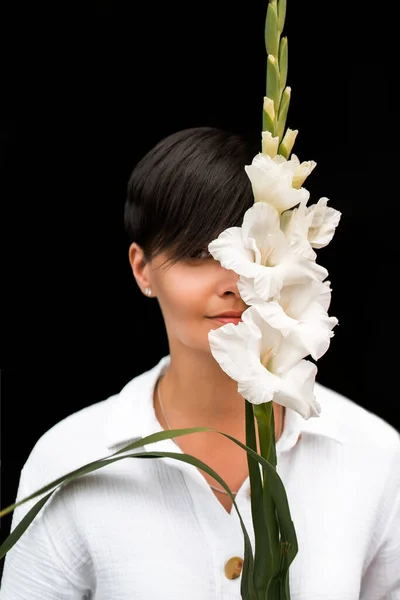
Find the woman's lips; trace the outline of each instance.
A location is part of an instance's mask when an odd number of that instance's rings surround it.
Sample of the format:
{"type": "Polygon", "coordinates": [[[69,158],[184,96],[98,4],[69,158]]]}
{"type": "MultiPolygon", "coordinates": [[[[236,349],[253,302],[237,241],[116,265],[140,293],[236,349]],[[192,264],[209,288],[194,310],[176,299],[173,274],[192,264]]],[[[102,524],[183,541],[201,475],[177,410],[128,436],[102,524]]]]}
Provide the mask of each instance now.
{"type": "Polygon", "coordinates": [[[239,317],[211,317],[210,319],[224,324],[231,323],[235,324],[236,325],[243,320],[239,317]]]}

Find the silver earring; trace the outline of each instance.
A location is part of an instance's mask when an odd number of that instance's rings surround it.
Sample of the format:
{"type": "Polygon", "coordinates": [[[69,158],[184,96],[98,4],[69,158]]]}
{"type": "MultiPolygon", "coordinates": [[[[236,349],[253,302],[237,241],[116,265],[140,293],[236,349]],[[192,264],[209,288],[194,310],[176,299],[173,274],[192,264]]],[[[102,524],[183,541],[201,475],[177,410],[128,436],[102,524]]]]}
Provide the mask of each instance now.
{"type": "Polygon", "coordinates": [[[149,296],[151,295],[151,288],[147,287],[145,290],[146,295],[149,296]]]}

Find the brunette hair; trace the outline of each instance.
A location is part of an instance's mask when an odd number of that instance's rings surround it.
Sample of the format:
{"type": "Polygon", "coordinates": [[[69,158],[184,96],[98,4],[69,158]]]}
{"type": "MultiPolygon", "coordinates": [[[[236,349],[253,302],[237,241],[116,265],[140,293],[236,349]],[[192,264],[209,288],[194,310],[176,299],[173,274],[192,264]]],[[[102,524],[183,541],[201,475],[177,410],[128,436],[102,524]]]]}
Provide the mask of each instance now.
{"type": "Polygon", "coordinates": [[[203,249],[227,227],[241,226],[244,214],[254,203],[251,184],[244,167],[249,164],[259,150],[254,142],[241,135],[212,127],[197,127],[179,131],[159,141],[138,163],[133,170],[128,183],[124,214],[124,224],[130,243],[135,242],[143,249],[145,261],[150,261],[160,253],[167,252],[169,262],[173,264],[179,261],[193,258],[199,250],[203,249]]]}

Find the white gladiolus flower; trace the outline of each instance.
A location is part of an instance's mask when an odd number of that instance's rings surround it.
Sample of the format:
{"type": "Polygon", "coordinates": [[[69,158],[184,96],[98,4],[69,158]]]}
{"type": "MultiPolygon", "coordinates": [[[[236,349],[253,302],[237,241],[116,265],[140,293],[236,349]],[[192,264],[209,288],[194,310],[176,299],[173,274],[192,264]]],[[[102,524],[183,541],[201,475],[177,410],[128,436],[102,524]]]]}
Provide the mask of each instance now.
{"type": "Polygon", "coordinates": [[[279,214],[301,202],[309,200],[309,192],[304,188],[297,189],[293,187],[293,182],[296,172],[300,174],[301,167],[298,159],[294,154],[288,161],[281,155],[277,155],[273,158],[264,153],[259,153],[254,158],[251,165],[245,166],[246,173],[251,181],[255,202],[259,202],[266,203],[276,208],[279,214]]]}
{"type": "Polygon", "coordinates": [[[311,245],[315,248],[321,248],[327,245],[332,239],[341,217],[341,212],[337,210],[327,206],[328,198],[323,197],[315,204],[308,207],[308,215],[310,218],[310,226],[308,236],[311,245]]]}
{"type": "Polygon", "coordinates": [[[327,277],[328,273],[326,269],[315,262],[304,257],[297,247],[290,242],[280,227],[280,220],[279,215],[275,208],[265,203],[255,203],[244,215],[242,227],[234,227],[226,229],[214,240],[208,245],[208,249],[212,256],[226,269],[236,271],[241,277],[239,291],[242,297],[247,304],[255,303],[256,298],[267,301],[278,296],[283,285],[297,284],[311,280],[322,281],[327,277]]]}
{"type": "Polygon", "coordinates": [[[280,226],[286,237],[291,245],[296,247],[296,251],[304,255],[304,257],[314,261],[316,260],[316,254],[312,247],[308,238],[310,228],[312,221],[312,214],[309,214],[307,209],[306,202],[301,202],[298,207],[284,212],[281,216],[280,221],[280,226]]]}
{"type": "Polygon", "coordinates": [[[320,407],[313,392],[317,368],[312,362],[302,359],[306,351],[290,344],[279,329],[274,329],[262,318],[256,306],[250,306],[242,315],[242,321],[235,325],[230,323],[209,332],[208,337],[212,354],[225,372],[238,383],[238,391],[245,399],[254,404],[260,404],[273,401],[296,411],[306,419],[320,414],[320,407]]]}
{"type": "Polygon", "coordinates": [[[332,330],[339,321],[335,318],[328,315],[325,307],[328,293],[330,294],[329,282],[320,282],[310,281],[309,283],[285,286],[281,290],[280,302],[269,302],[256,304],[256,309],[262,318],[272,327],[280,330],[289,343],[303,351],[304,355],[310,355],[314,360],[318,360],[329,349],[330,341],[334,334],[332,330]]]}
{"type": "Polygon", "coordinates": [[[284,212],[281,216],[281,228],[285,233],[286,237],[302,249],[304,255],[311,259],[315,259],[316,255],[312,248],[321,248],[327,245],[332,239],[341,217],[340,211],[327,206],[328,198],[320,198],[318,202],[307,207],[306,202],[302,202],[298,207],[284,212]]]}
{"type": "Polygon", "coordinates": [[[320,282],[313,281],[308,284],[301,284],[290,286],[285,286],[281,289],[280,300],[280,304],[287,315],[297,319],[306,311],[310,302],[317,302],[326,313],[329,308],[331,300],[331,292],[330,281],[320,282]]]}
{"type": "Polygon", "coordinates": [[[212,354],[225,372],[238,383],[238,392],[251,403],[258,404],[274,401],[298,412],[306,419],[320,414],[320,407],[313,392],[317,369],[315,364],[305,358],[310,355],[315,362],[327,351],[338,319],[328,316],[331,294],[327,270],[317,263],[315,249],[329,244],[340,218],[340,212],[327,207],[327,198],[321,198],[317,204],[307,207],[309,192],[301,186],[317,164],[313,161],[301,163],[295,155],[289,160],[275,153],[276,139],[268,132],[263,132],[263,154],[258,154],[245,169],[251,181],[255,202],[246,212],[241,227],[228,228],[208,245],[209,252],[225,269],[232,270],[239,275],[237,286],[242,299],[249,307],[242,315],[242,321],[235,325],[230,323],[209,332],[208,337],[212,354]]]}

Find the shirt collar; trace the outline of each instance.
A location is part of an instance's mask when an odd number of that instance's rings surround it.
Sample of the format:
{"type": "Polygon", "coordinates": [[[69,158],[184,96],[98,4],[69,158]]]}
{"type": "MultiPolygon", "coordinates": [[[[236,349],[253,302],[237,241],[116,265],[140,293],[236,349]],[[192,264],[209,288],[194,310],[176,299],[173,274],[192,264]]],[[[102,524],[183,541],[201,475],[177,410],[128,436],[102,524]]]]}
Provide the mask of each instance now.
{"type": "Polygon", "coordinates": [[[162,430],[155,414],[153,403],[153,394],[157,380],[170,363],[170,355],[166,355],[152,368],[135,377],[124,386],[120,392],[113,398],[114,404],[110,418],[105,425],[106,444],[110,450],[114,450],[118,446],[123,446],[143,437],[162,430]]]}
{"type": "MultiPolygon", "coordinates": [[[[170,364],[170,355],[166,355],[151,369],[135,377],[124,386],[119,394],[115,395],[112,399],[114,403],[110,419],[106,421],[105,429],[106,443],[109,450],[113,451],[143,437],[162,430],[161,426],[156,417],[153,404],[153,394],[157,380],[170,364]]],[[[290,451],[296,444],[302,435],[321,436],[343,444],[344,440],[340,432],[335,414],[330,410],[330,391],[316,382],[315,387],[316,396],[321,406],[321,413],[319,417],[314,417],[306,420],[296,411],[286,408],[283,432],[276,445],[277,453],[290,451]]],[[[171,440],[165,440],[150,444],[152,450],[171,451],[171,440]]],[[[148,444],[145,449],[149,448],[148,444]]]]}

